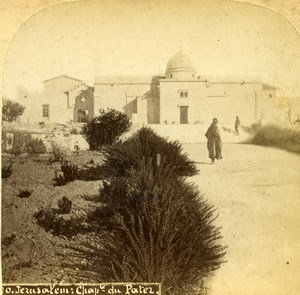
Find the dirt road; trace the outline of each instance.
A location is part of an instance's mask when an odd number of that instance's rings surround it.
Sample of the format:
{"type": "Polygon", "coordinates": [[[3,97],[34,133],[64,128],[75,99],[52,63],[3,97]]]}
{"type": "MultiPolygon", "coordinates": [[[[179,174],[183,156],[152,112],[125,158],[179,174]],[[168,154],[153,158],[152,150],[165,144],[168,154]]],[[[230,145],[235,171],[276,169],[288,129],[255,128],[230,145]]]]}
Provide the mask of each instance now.
{"type": "Polygon", "coordinates": [[[294,154],[273,148],[238,144],[224,144],[223,149],[223,160],[219,161],[214,165],[210,166],[205,144],[201,145],[185,144],[184,149],[189,155],[191,159],[197,162],[200,174],[189,179],[198,184],[200,190],[210,202],[218,208],[219,217],[215,223],[222,226],[223,242],[228,246],[226,258],[227,263],[223,265],[209,281],[208,286],[208,295],[255,295],[260,295],[300,294],[300,155],[294,154]]]}

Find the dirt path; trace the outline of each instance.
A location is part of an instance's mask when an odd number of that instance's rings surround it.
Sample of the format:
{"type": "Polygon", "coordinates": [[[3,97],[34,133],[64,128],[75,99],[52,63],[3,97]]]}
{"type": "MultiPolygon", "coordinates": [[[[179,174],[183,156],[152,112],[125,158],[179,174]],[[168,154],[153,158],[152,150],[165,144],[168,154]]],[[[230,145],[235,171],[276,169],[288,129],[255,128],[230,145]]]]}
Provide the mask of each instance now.
{"type": "Polygon", "coordinates": [[[208,165],[209,161],[205,144],[201,145],[185,144],[184,149],[197,164],[200,174],[190,179],[197,184],[207,199],[218,208],[219,217],[216,222],[222,227],[223,241],[228,246],[226,258],[228,262],[222,266],[208,282],[209,295],[229,295],[233,294],[246,295],[260,295],[299,294],[300,290],[300,156],[277,149],[264,147],[238,144],[225,144],[223,148],[224,159],[220,161],[215,165],[208,165]]]}

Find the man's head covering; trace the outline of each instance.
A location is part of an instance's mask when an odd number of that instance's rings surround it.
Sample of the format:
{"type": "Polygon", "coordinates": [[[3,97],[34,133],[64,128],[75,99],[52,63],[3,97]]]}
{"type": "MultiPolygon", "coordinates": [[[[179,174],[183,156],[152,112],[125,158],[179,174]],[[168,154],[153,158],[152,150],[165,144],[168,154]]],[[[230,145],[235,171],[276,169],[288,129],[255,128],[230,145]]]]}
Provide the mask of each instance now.
{"type": "Polygon", "coordinates": [[[213,118],[213,123],[216,124],[218,123],[218,119],[217,118],[213,118]]]}

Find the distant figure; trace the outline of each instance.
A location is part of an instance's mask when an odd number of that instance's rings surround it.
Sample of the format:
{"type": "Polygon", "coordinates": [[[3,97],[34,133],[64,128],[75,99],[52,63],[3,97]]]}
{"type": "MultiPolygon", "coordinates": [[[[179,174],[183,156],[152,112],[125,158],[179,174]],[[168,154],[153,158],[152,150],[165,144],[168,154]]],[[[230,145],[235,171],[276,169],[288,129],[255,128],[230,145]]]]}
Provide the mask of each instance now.
{"type": "Polygon", "coordinates": [[[239,135],[239,132],[240,120],[238,116],[236,116],[235,127],[235,128],[236,135],[239,135]]]}
{"type": "Polygon", "coordinates": [[[218,160],[222,159],[222,144],[221,137],[219,129],[217,125],[218,121],[217,118],[214,118],[212,123],[205,134],[206,138],[208,139],[207,143],[207,147],[209,152],[209,158],[211,158],[211,164],[214,164],[216,158],[218,160]]]}

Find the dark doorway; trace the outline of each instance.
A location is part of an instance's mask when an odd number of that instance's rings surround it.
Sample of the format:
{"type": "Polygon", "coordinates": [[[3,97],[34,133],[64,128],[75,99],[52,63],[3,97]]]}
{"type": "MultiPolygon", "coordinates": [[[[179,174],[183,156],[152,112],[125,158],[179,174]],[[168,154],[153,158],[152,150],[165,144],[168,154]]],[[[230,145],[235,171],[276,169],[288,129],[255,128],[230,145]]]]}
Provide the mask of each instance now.
{"type": "Polygon", "coordinates": [[[78,111],[78,122],[87,123],[89,119],[88,112],[88,110],[84,110],[80,109],[78,111]]]}
{"type": "Polygon", "coordinates": [[[188,106],[180,106],[180,124],[188,124],[188,106]]]}

